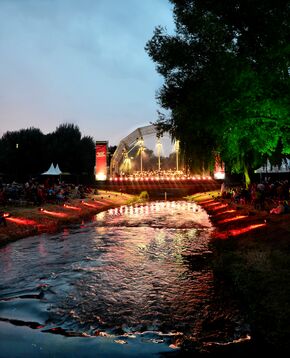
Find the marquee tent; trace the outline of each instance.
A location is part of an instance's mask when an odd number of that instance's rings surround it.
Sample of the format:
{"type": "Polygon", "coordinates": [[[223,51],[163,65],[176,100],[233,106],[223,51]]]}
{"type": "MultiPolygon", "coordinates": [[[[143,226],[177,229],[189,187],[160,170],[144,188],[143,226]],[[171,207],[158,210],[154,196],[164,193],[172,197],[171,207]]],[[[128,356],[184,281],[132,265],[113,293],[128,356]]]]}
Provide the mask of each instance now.
{"type": "Polygon", "coordinates": [[[53,164],[53,163],[51,163],[50,168],[45,172],[40,175],[58,175],[62,174],[62,173],[59,168],[58,163],[55,168],[53,164]]]}
{"type": "Polygon", "coordinates": [[[255,173],[289,173],[290,171],[290,159],[287,158],[282,161],[282,165],[280,167],[278,166],[274,166],[270,164],[269,160],[266,162],[268,163],[256,170],[255,169],[255,173]]]}
{"type": "Polygon", "coordinates": [[[58,163],[55,167],[55,171],[57,172],[57,175],[63,174],[62,173],[60,169],[58,163]]]}

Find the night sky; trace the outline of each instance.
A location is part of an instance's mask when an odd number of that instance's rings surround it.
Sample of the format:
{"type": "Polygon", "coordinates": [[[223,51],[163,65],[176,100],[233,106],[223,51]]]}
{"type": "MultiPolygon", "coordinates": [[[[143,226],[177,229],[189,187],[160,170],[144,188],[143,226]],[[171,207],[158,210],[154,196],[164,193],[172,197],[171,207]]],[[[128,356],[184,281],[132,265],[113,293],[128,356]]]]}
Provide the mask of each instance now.
{"type": "Polygon", "coordinates": [[[155,25],[165,26],[168,32],[173,32],[173,21],[170,3],[166,0],[0,0],[0,51],[1,55],[0,78],[0,136],[5,132],[31,127],[39,128],[44,134],[54,131],[61,123],[73,123],[78,125],[83,135],[90,135],[95,140],[109,140],[109,145],[114,145],[133,130],[156,120],[158,107],[155,98],[156,90],[162,85],[162,77],[157,74],[154,64],[144,50],[145,43],[152,37],[155,25]]]}

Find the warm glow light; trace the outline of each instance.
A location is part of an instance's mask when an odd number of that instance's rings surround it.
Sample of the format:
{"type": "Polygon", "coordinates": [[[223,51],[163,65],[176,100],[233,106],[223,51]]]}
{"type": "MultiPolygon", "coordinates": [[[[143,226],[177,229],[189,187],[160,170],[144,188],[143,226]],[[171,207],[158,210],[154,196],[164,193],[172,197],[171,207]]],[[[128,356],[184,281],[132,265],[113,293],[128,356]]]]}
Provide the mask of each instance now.
{"type": "Polygon", "coordinates": [[[204,204],[209,203],[214,201],[214,199],[207,199],[209,200],[202,201],[201,204],[204,204]]]}
{"type": "Polygon", "coordinates": [[[62,205],[64,206],[64,208],[75,210],[81,210],[81,208],[73,206],[66,204],[62,205]]]}
{"type": "Polygon", "coordinates": [[[41,211],[41,212],[52,216],[59,217],[66,217],[69,216],[65,213],[55,212],[46,210],[42,208],[40,208],[39,211],[41,211]]]}
{"type": "Polygon", "coordinates": [[[204,205],[207,207],[214,206],[221,205],[217,202],[214,202],[210,203],[204,205]]]}
{"type": "Polygon", "coordinates": [[[223,172],[217,172],[215,173],[214,174],[214,178],[217,179],[221,179],[219,180],[225,179],[225,173],[223,172]]]}
{"type": "Polygon", "coordinates": [[[96,173],[96,177],[95,175],[96,180],[102,181],[106,180],[106,175],[104,173],[100,172],[101,173],[96,173]]]}
{"type": "Polygon", "coordinates": [[[36,221],[27,219],[21,218],[8,217],[7,220],[10,220],[8,221],[13,222],[17,224],[24,225],[37,225],[37,222],[36,221]]]}
{"type": "Polygon", "coordinates": [[[237,211],[233,209],[229,210],[228,210],[215,214],[216,216],[221,215],[228,213],[232,213],[237,211]]]}
{"type": "Polygon", "coordinates": [[[237,236],[250,231],[254,229],[266,226],[266,224],[264,223],[262,224],[250,225],[244,228],[230,230],[225,232],[219,232],[215,233],[215,237],[221,239],[226,239],[231,236],[237,236]]]}
{"type": "Polygon", "coordinates": [[[215,211],[218,210],[219,210],[228,206],[228,204],[221,204],[217,206],[215,206],[211,209],[215,211]]]}
{"type": "Polygon", "coordinates": [[[164,180],[173,182],[176,181],[201,180],[210,180],[214,179],[211,176],[207,175],[202,176],[198,175],[194,175],[190,176],[183,173],[183,171],[173,171],[169,170],[165,175],[163,174],[152,176],[149,172],[144,176],[145,171],[137,172],[136,174],[132,175],[127,175],[115,177],[114,176],[109,178],[112,181],[129,181],[129,180],[138,182],[139,181],[164,181],[164,180]]]}
{"type": "Polygon", "coordinates": [[[266,225],[264,222],[263,224],[259,224],[251,225],[245,228],[237,229],[230,230],[230,235],[232,236],[236,236],[252,230],[257,228],[266,226],[266,225]]]}
{"type": "Polygon", "coordinates": [[[3,216],[4,218],[8,218],[10,215],[10,213],[4,213],[3,216]]]}
{"type": "Polygon", "coordinates": [[[248,217],[244,215],[239,215],[241,216],[238,216],[230,218],[225,219],[218,222],[218,224],[220,224],[234,221],[248,217]]]}
{"type": "Polygon", "coordinates": [[[90,204],[92,203],[87,203],[82,201],[82,204],[88,207],[96,208],[100,208],[99,207],[98,205],[90,204]]]}

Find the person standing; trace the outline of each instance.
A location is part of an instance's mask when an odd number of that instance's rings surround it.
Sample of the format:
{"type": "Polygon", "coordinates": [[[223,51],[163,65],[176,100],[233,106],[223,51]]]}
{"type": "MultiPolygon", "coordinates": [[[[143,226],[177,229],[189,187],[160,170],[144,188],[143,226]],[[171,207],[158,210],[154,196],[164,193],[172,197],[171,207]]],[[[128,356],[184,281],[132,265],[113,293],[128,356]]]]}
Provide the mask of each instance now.
{"type": "Polygon", "coordinates": [[[0,212],[0,225],[3,224],[3,226],[7,226],[7,221],[6,220],[5,213],[1,211],[0,212]]]}

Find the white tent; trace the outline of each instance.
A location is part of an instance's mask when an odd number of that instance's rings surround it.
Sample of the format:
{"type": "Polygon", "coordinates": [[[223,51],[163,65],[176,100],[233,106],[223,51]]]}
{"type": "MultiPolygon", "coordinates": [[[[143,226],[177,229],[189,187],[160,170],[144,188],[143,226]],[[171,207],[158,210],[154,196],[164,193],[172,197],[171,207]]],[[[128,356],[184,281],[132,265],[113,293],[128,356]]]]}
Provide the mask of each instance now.
{"type": "Polygon", "coordinates": [[[51,165],[49,169],[45,172],[40,175],[60,175],[61,173],[61,171],[59,169],[58,164],[56,169],[56,166],[55,168],[52,162],[51,165]]]}
{"type": "Polygon", "coordinates": [[[57,173],[57,175],[61,175],[62,173],[62,171],[60,169],[58,163],[55,168],[55,170],[57,173]]]}
{"type": "Polygon", "coordinates": [[[255,169],[255,173],[285,173],[290,172],[290,159],[287,158],[283,160],[282,163],[281,167],[277,166],[274,166],[270,164],[269,160],[266,162],[268,163],[256,170],[255,169]]]}

